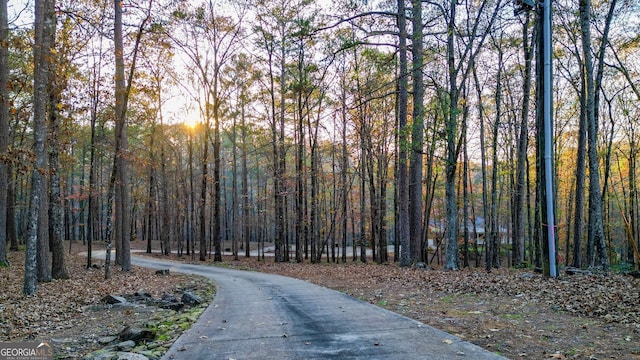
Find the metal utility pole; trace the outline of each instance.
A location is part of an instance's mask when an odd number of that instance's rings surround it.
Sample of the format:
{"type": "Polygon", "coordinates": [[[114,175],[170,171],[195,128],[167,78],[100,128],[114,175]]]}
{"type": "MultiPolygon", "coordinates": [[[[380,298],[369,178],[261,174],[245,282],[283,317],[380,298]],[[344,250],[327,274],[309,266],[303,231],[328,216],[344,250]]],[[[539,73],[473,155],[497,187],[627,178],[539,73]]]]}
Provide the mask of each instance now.
{"type": "Polygon", "coordinates": [[[549,252],[549,277],[557,277],[556,262],[555,233],[554,205],[555,203],[554,195],[553,157],[553,128],[552,95],[552,56],[551,35],[552,29],[551,22],[551,0],[544,0],[543,5],[543,69],[544,73],[543,77],[544,87],[543,111],[544,115],[544,154],[545,176],[545,189],[546,196],[545,201],[547,220],[547,237],[549,252]]]}
{"type": "Polygon", "coordinates": [[[555,203],[553,157],[553,112],[552,93],[553,89],[552,70],[552,50],[551,39],[552,29],[551,0],[542,0],[536,4],[533,0],[514,0],[515,10],[516,15],[527,11],[535,10],[538,16],[538,20],[542,22],[538,39],[539,43],[537,74],[537,105],[542,107],[542,114],[538,109],[538,116],[542,117],[542,127],[538,119],[539,150],[541,146],[543,151],[537,153],[544,158],[538,160],[539,168],[544,177],[544,187],[541,192],[544,196],[542,200],[544,206],[541,210],[541,221],[547,231],[543,235],[543,243],[546,239],[545,247],[548,252],[548,266],[543,266],[546,276],[557,277],[556,260],[555,233],[555,203]]]}

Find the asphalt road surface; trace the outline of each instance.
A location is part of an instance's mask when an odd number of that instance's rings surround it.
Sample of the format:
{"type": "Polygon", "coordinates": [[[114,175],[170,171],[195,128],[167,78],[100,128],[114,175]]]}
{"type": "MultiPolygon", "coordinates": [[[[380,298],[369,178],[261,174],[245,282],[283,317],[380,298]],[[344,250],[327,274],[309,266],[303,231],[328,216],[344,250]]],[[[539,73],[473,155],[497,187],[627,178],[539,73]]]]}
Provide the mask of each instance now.
{"type": "Polygon", "coordinates": [[[335,291],[299,280],[282,276],[202,265],[192,265],[133,256],[132,263],[141,266],[209,277],[214,281],[217,288],[214,300],[195,324],[178,339],[162,359],[200,359],[361,359],[505,359],[442,331],[335,291]]]}

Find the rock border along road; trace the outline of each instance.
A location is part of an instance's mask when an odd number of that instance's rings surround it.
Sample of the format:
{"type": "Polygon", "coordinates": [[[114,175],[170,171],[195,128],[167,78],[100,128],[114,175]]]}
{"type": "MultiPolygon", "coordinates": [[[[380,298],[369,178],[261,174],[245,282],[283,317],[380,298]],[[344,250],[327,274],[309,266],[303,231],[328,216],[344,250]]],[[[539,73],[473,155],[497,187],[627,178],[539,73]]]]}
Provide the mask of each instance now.
{"type": "Polygon", "coordinates": [[[211,266],[186,264],[140,257],[132,257],[133,265],[204,276],[213,280],[217,288],[214,300],[193,326],[179,337],[162,359],[203,359],[386,359],[505,359],[454,336],[424,324],[368,303],[354,299],[344,294],[303,281],[283,276],[211,266]]]}

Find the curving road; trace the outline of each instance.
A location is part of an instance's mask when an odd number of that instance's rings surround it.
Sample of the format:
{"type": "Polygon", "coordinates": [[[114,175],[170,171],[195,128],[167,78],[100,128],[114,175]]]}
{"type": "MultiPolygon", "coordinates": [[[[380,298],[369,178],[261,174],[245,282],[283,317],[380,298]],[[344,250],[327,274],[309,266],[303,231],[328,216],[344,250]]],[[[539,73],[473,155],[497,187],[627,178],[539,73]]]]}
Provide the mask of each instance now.
{"type": "Polygon", "coordinates": [[[165,355],[163,359],[355,359],[505,359],[456,337],[421,323],[367,303],[359,301],[341,293],[296,279],[275,275],[208,266],[186,264],[140,257],[131,257],[134,265],[204,276],[213,280],[218,288],[214,300],[196,323],[179,338],[165,355]]]}

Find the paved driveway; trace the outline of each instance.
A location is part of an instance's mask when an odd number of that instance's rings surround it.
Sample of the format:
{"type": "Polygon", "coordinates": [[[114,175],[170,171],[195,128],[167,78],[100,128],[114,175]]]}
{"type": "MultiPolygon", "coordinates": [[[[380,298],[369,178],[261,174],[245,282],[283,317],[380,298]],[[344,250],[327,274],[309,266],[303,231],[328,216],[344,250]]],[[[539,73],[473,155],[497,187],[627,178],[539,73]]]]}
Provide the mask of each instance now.
{"type": "Polygon", "coordinates": [[[303,281],[282,276],[201,265],[195,265],[138,257],[133,257],[131,262],[135,265],[209,277],[215,282],[217,290],[214,300],[197,322],[178,339],[162,359],[164,359],[340,359],[504,359],[499,356],[432,327],[364,302],[356,300],[344,294],[303,281]]]}

